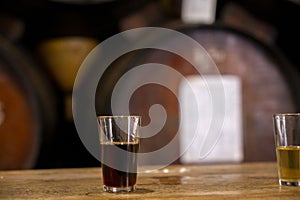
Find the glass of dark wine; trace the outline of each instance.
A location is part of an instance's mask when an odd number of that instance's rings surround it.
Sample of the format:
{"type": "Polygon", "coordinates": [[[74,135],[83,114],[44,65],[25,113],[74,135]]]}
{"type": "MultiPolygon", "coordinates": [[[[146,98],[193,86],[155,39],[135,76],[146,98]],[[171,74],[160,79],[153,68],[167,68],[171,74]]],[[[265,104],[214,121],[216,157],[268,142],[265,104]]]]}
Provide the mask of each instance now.
{"type": "Polygon", "coordinates": [[[101,149],[101,161],[102,169],[103,189],[104,191],[116,193],[117,192],[130,192],[135,190],[137,179],[137,155],[139,148],[139,135],[141,123],[141,116],[98,116],[99,132],[100,143],[101,149]]]}

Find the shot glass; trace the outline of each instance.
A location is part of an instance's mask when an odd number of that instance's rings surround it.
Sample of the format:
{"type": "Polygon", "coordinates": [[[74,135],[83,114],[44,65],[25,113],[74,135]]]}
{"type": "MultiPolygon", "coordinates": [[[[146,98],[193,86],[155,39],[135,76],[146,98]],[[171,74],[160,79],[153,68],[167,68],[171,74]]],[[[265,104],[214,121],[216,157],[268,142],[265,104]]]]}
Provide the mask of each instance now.
{"type": "Polygon", "coordinates": [[[278,168],[279,184],[289,186],[300,186],[300,113],[290,114],[277,114],[273,115],[274,132],[276,149],[277,162],[278,168]]]}
{"type": "Polygon", "coordinates": [[[117,192],[130,192],[135,190],[136,183],[137,179],[137,155],[139,148],[139,135],[141,120],[141,116],[98,116],[99,132],[100,136],[101,156],[102,173],[103,183],[103,189],[104,191],[116,193],[117,192]]]}

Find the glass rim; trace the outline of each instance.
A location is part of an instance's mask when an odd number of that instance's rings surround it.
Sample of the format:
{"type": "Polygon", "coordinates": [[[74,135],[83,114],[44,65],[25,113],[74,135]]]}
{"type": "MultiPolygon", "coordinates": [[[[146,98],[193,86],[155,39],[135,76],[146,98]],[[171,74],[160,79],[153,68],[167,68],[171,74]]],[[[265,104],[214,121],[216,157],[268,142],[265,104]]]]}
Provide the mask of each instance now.
{"type": "Polygon", "coordinates": [[[117,118],[141,118],[141,116],[137,115],[98,115],[97,117],[98,119],[102,119],[117,118]]]}
{"type": "Polygon", "coordinates": [[[280,117],[293,116],[300,116],[300,113],[276,113],[278,114],[273,114],[273,117],[280,117]]]}

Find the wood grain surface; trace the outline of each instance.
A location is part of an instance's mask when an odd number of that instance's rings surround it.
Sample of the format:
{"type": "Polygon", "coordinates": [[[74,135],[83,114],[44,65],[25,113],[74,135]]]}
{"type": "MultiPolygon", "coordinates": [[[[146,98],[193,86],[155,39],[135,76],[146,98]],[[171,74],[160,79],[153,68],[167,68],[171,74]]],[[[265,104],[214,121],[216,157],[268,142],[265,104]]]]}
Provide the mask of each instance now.
{"type": "Polygon", "coordinates": [[[0,171],[0,199],[230,199],[300,199],[300,187],[286,186],[280,186],[278,183],[276,163],[271,162],[265,163],[250,163],[223,165],[195,165],[191,166],[183,165],[172,165],[165,168],[153,170],[148,167],[141,167],[138,176],[137,190],[131,193],[115,194],[107,193],[102,191],[101,168],[58,169],[40,170],[0,171]]]}

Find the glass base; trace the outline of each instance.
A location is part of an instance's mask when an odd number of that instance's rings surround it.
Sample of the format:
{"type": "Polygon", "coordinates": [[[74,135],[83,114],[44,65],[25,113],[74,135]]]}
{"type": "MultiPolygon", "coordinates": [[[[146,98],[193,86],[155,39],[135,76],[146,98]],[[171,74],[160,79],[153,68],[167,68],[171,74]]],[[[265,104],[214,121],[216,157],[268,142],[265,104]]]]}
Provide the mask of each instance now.
{"type": "Polygon", "coordinates": [[[104,185],[103,188],[104,191],[114,193],[129,192],[131,192],[135,190],[135,186],[121,187],[113,187],[104,185]]]}
{"type": "Polygon", "coordinates": [[[279,184],[285,186],[300,186],[300,181],[289,181],[279,180],[279,184]]]}

